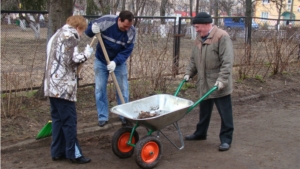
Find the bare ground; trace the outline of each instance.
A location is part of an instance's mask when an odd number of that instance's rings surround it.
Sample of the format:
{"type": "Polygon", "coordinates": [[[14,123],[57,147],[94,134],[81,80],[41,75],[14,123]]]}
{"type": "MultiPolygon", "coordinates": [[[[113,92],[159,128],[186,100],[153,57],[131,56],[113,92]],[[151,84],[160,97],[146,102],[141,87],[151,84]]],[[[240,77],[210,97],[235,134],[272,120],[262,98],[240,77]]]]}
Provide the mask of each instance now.
{"type": "MultiPolygon", "coordinates": [[[[181,150],[176,149],[166,138],[160,137],[163,148],[162,156],[156,168],[241,168],[260,168],[281,169],[285,168],[292,169],[300,168],[300,125],[299,121],[300,117],[299,111],[300,107],[300,90],[299,86],[300,74],[294,74],[292,75],[272,76],[264,82],[256,79],[249,79],[242,82],[234,84],[235,89],[232,95],[233,103],[234,124],[235,126],[234,137],[231,150],[224,152],[219,152],[217,149],[219,142],[220,119],[215,108],[208,133],[208,139],[205,141],[185,141],[185,147],[181,150]]],[[[101,129],[97,126],[97,122],[93,92],[93,88],[84,88],[79,90],[79,98],[84,99],[77,102],[78,114],[78,136],[84,155],[92,159],[91,163],[84,165],[71,164],[67,161],[53,162],[50,156],[50,147],[51,137],[40,140],[34,140],[35,136],[49,118],[49,101],[27,100],[23,103],[28,105],[23,114],[9,118],[1,118],[1,156],[2,160],[1,164],[1,168],[37,168],[41,169],[58,168],[73,169],[74,167],[79,168],[139,168],[135,162],[135,156],[125,159],[121,159],[114,155],[111,149],[111,137],[121,126],[116,116],[112,116],[107,127],[101,129]]],[[[192,111],[179,121],[180,130],[183,135],[191,134],[194,130],[198,117],[198,107],[195,107],[192,111]]],[[[171,125],[161,130],[172,140],[178,142],[179,137],[176,130],[171,125]]],[[[190,88],[181,92],[178,96],[195,101],[198,99],[194,88],[190,88]]],[[[146,135],[146,130],[142,127],[137,130],[141,138],[146,135]]]]}

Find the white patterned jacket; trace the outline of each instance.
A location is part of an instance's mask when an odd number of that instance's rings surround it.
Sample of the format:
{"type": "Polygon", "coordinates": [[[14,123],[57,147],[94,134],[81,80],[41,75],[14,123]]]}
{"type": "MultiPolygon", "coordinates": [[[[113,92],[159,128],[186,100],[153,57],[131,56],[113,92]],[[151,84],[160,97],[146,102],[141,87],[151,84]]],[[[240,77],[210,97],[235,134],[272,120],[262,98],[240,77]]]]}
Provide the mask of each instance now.
{"type": "Polygon", "coordinates": [[[47,54],[45,75],[44,86],[44,92],[46,96],[64,99],[76,102],[77,100],[76,96],[77,92],[77,80],[76,73],[78,64],[83,62],[87,60],[87,58],[84,53],[85,52],[78,53],[78,43],[80,39],[79,35],[76,29],[67,24],[66,24],[53,35],[50,39],[47,45],[47,54]]]}

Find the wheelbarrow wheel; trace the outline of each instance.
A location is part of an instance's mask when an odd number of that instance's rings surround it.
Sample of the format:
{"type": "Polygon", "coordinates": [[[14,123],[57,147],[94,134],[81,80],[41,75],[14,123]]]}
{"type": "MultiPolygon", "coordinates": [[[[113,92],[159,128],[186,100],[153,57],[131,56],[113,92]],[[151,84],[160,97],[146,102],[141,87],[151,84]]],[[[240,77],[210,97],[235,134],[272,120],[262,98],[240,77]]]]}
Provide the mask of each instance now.
{"type": "Polygon", "coordinates": [[[161,157],[162,153],[162,146],[159,139],[155,136],[149,135],[151,136],[146,136],[139,140],[141,141],[137,142],[135,149],[135,160],[138,166],[145,169],[149,169],[155,167],[159,161],[161,157]]]}
{"type": "MultiPolygon", "coordinates": [[[[116,156],[117,156],[120,158],[127,158],[132,156],[134,152],[134,147],[127,144],[130,138],[130,135],[132,131],[132,127],[130,127],[126,126],[121,128],[115,132],[112,138],[112,150],[116,156]]],[[[134,144],[139,141],[139,136],[137,132],[135,130],[132,138],[131,143],[134,144]]]]}

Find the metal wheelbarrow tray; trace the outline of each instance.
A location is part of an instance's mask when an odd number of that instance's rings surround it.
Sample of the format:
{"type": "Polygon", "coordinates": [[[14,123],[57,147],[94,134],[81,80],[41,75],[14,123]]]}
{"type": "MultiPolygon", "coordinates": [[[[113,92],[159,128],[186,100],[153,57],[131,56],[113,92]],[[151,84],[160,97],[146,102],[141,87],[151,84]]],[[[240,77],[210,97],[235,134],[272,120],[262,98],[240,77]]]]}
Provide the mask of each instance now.
{"type": "Polygon", "coordinates": [[[188,108],[195,102],[167,94],[158,94],[152,96],[131,102],[113,107],[110,111],[114,113],[123,116],[129,120],[134,123],[139,122],[139,126],[140,125],[152,130],[159,130],[175,122],[176,122],[184,117],[186,113],[188,108]],[[154,108],[158,108],[154,111],[158,114],[152,117],[139,119],[138,117],[140,112],[142,111],[146,112],[150,112],[154,108]]]}
{"type": "Polygon", "coordinates": [[[215,86],[202,96],[198,101],[194,102],[183,98],[177,97],[179,91],[185,82],[185,80],[183,80],[177,89],[174,95],[166,94],[158,94],[134,101],[120,105],[111,108],[111,112],[118,115],[123,116],[128,120],[135,124],[133,127],[127,126],[121,128],[115,132],[112,138],[112,149],[115,155],[121,158],[126,158],[130,157],[134,154],[137,165],[145,169],[149,169],[155,167],[159,161],[162,155],[162,145],[159,139],[159,135],[160,133],[172,143],[179,150],[184,148],[184,141],[179,126],[177,122],[187,114],[218,87],[215,86]],[[160,130],[171,124],[174,126],[178,133],[181,144],[179,147],[160,130]],[[138,126],[143,126],[148,130],[148,134],[140,139],[136,130],[138,126]],[[153,111],[157,114],[153,117],[139,118],[139,113],[142,112],[149,112],[153,111]],[[155,136],[151,134],[155,131],[157,131],[157,135],[155,136]]]}

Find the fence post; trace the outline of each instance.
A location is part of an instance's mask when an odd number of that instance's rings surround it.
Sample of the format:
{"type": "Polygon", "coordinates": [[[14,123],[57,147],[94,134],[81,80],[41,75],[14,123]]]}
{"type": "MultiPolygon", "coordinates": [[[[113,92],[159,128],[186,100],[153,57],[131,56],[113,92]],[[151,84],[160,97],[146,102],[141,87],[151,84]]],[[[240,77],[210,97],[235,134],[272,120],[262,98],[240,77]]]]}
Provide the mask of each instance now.
{"type": "MultiPolygon", "coordinates": [[[[179,62],[180,50],[180,39],[181,33],[180,35],[181,31],[181,17],[179,17],[178,28],[178,33],[174,35],[175,37],[174,51],[175,51],[173,59],[173,64],[172,69],[173,67],[172,73],[173,71],[173,76],[174,78],[177,74],[178,75],[179,62]]],[[[174,26],[176,29],[176,20],[175,21],[175,26],[174,26]]]]}

